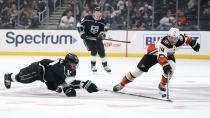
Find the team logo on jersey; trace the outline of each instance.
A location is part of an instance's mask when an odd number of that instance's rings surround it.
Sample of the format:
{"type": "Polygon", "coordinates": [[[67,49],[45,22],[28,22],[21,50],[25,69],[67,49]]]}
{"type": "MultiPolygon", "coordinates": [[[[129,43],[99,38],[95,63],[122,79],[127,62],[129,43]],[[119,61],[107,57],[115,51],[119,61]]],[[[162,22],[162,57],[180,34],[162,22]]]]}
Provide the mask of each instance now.
{"type": "Polygon", "coordinates": [[[99,26],[96,26],[92,25],[91,28],[90,32],[93,34],[94,34],[98,33],[99,29],[99,26]]]}

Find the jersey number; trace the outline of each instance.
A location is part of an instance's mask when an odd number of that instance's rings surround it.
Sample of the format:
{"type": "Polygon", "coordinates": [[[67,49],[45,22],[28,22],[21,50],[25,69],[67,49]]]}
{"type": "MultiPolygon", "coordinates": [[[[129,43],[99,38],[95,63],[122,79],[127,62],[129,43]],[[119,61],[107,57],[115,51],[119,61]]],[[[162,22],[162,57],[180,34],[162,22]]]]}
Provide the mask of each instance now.
{"type": "Polygon", "coordinates": [[[159,51],[164,52],[164,48],[162,46],[159,50],[159,51]]]}
{"type": "Polygon", "coordinates": [[[92,25],[91,28],[90,32],[93,34],[94,34],[98,33],[99,29],[99,26],[96,26],[92,25]]]}

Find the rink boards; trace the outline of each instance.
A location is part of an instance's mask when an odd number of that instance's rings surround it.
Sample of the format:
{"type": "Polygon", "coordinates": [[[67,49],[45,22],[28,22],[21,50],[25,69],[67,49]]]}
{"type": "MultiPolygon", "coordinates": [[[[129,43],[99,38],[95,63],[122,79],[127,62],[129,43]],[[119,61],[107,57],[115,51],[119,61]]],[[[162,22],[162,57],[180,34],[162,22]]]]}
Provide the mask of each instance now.
{"type": "MultiPolygon", "coordinates": [[[[89,52],[87,51],[82,39],[80,38],[79,33],[75,30],[0,30],[0,55],[24,55],[55,56],[59,56],[64,55],[69,52],[73,52],[81,56],[88,56],[89,52]]],[[[114,57],[139,57],[143,56],[143,54],[147,52],[147,46],[153,42],[160,40],[164,36],[168,33],[164,31],[133,31],[117,30],[112,31],[108,31],[107,38],[111,38],[115,40],[126,41],[132,41],[129,44],[117,42],[109,41],[104,41],[105,51],[106,49],[107,56],[114,57]]],[[[199,53],[193,51],[190,46],[184,45],[180,50],[176,52],[176,58],[183,58],[206,59],[210,59],[210,50],[209,43],[210,45],[210,40],[208,36],[210,32],[204,31],[186,31],[185,33],[193,39],[198,41],[202,45],[199,53]]]]}

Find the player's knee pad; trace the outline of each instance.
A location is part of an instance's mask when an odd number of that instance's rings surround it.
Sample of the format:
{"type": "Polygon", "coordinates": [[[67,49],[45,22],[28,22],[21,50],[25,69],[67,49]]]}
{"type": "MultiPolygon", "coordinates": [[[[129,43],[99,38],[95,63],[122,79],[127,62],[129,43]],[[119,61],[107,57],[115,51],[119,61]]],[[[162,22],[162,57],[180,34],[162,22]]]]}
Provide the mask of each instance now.
{"type": "Polygon", "coordinates": [[[67,87],[65,88],[63,88],[63,90],[66,96],[71,97],[75,97],[76,96],[76,92],[75,89],[67,87]]]}

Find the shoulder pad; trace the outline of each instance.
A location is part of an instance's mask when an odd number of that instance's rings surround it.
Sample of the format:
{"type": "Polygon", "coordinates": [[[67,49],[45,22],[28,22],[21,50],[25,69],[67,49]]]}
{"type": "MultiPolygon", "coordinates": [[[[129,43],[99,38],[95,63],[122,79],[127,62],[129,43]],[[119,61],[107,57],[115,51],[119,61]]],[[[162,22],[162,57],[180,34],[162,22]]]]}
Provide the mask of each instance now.
{"type": "Polygon", "coordinates": [[[184,35],[181,34],[177,43],[176,42],[176,47],[178,47],[184,44],[185,43],[185,39],[184,35]]]}
{"type": "Polygon", "coordinates": [[[94,18],[90,15],[87,15],[87,17],[86,15],[84,19],[87,20],[92,20],[94,18]]]}
{"type": "Polygon", "coordinates": [[[161,44],[167,47],[168,48],[172,48],[173,47],[170,43],[166,35],[165,37],[163,37],[162,41],[161,39],[161,44]]]}

